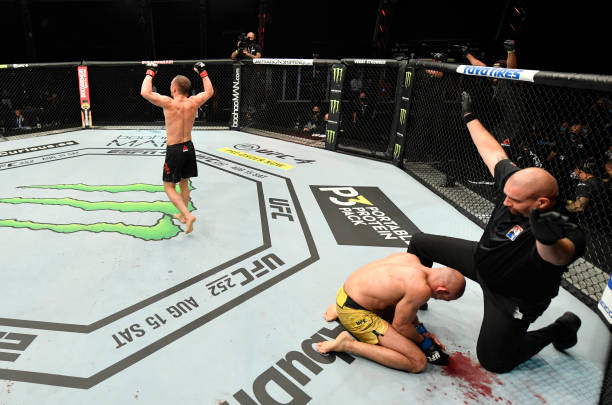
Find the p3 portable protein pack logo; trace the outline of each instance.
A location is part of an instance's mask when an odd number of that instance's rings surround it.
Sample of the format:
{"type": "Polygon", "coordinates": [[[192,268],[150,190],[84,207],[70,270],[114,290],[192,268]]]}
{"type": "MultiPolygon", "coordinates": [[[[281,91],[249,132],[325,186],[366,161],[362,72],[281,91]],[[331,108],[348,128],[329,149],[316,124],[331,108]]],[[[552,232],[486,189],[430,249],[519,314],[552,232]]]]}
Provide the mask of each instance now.
{"type": "Polygon", "coordinates": [[[370,246],[401,247],[407,247],[413,234],[420,231],[391,201],[378,187],[334,186],[310,186],[313,193],[338,244],[343,245],[370,246]]]}

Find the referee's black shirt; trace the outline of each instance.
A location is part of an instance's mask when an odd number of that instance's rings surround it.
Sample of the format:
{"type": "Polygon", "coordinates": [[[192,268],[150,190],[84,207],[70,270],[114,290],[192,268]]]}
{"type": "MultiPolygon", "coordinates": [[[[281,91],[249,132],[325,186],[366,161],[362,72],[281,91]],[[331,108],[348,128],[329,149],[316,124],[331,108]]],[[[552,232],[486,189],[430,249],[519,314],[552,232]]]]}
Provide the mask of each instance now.
{"type": "MultiPolygon", "coordinates": [[[[509,297],[516,298],[524,302],[538,302],[547,301],[557,295],[562,273],[567,270],[567,266],[557,266],[543,260],[539,255],[536,248],[536,240],[530,228],[529,218],[513,215],[503,203],[505,197],[503,189],[508,178],[519,170],[511,161],[506,159],[498,162],[495,168],[495,186],[500,195],[499,199],[483,234],[479,242],[475,257],[477,270],[481,278],[491,291],[509,297]]],[[[576,248],[573,261],[584,253],[586,243],[583,231],[579,227],[566,236],[574,243],[576,248]]],[[[571,215],[562,207],[556,205],[553,209],[565,215],[571,215]]]]}

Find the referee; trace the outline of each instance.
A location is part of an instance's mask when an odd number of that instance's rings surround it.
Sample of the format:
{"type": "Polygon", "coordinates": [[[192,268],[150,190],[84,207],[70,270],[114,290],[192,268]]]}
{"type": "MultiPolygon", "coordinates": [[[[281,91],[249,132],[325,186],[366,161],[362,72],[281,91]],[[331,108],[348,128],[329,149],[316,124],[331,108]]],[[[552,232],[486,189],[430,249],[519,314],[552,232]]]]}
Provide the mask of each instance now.
{"type": "Polygon", "coordinates": [[[477,343],[477,356],[482,366],[490,371],[500,373],[507,372],[533,356],[550,343],[559,351],[575,346],[581,321],[574,313],[566,312],[553,323],[541,329],[527,332],[529,327],[548,307],[552,298],[557,295],[562,275],[570,264],[584,253],[586,241],[583,231],[566,216],[558,213],[563,207],[557,205],[558,185],[556,179],[545,170],[538,168],[519,169],[509,159],[502,147],[480,122],[472,110],[472,101],[468,92],[462,92],[463,120],[480,155],[495,180],[495,185],[500,197],[479,242],[421,233],[413,235],[408,251],[418,256],[424,265],[430,266],[435,262],[457,269],[465,276],[480,284],[483,292],[484,314],[477,343]]]}

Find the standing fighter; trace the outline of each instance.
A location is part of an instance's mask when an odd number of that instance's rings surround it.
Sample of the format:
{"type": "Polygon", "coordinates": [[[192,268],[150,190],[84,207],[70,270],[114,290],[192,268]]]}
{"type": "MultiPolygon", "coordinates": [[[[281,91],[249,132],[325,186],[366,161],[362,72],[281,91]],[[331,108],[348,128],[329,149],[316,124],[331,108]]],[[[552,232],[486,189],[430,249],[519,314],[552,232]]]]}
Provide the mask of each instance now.
{"type": "Polygon", "coordinates": [[[194,146],[191,140],[191,132],[198,108],[214,95],[214,91],[203,62],[199,62],[194,65],[194,71],[199,74],[203,81],[204,91],[190,97],[191,82],[186,76],[178,75],[172,80],[170,89],[172,97],[164,96],[152,91],[152,82],[157,70],[157,64],[148,64],[146,74],[141,87],[141,95],[152,104],[163,108],[165,118],[167,139],[167,147],[162,179],[163,179],[164,189],[170,200],[181,213],[174,216],[186,225],[186,233],[192,232],[196,217],[191,214],[187,208],[190,197],[188,178],[197,177],[197,167],[194,146]],[[180,195],[176,192],[176,183],[179,183],[180,195]]]}
{"type": "Polygon", "coordinates": [[[439,365],[448,364],[448,355],[442,351],[444,348],[433,334],[428,332],[418,321],[416,314],[419,307],[431,297],[447,301],[457,299],[463,294],[465,287],[465,279],[459,272],[451,268],[433,269],[423,266],[415,255],[404,253],[394,253],[384,259],[373,262],[361,267],[351,274],[338,292],[335,303],[328,308],[324,316],[327,321],[338,319],[342,325],[359,340],[353,340],[347,331],[342,331],[334,341],[317,343],[317,350],[322,353],[333,351],[355,353],[389,367],[415,373],[420,372],[425,369],[427,362],[439,365]],[[390,324],[386,319],[388,314],[393,316],[390,324]]]}
{"type": "Polygon", "coordinates": [[[520,170],[510,161],[502,147],[480,122],[472,110],[472,101],[468,92],[462,92],[463,120],[482,159],[493,176],[500,197],[479,242],[421,233],[413,236],[408,251],[418,256],[424,265],[430,266],[435,262],[455,268],[465,276],[479,283],[483,291],[484,313],[477,345],[477,356],[483,367],[492,372],[507,372],[533,356],[550,343],[559,351],[575,346],[581,321],[574,313],[567,312],[553,323],[541,329],[527,332],[530,325],[544,312],[558,292],[561,278],[568,265],[585,252],[585,236],[581,229],[556,210],[564,208],[556,205],[558,186],[556,179],[545,170],[533,167],[520,170]]]}

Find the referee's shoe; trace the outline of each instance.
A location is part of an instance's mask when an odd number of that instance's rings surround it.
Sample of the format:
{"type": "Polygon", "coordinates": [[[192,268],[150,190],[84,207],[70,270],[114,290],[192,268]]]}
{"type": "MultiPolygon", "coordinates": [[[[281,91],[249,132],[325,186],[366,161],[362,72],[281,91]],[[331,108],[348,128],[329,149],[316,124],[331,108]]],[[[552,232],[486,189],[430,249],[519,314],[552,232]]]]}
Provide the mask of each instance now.
{"type": "Polygon", "coordinates": [[[577,342],[577,332],[581,325],[581,321],[579,317],[573,313],[568,311],[556,320],[555,324],[559,325],[561,330],[558,337],[552,342],[553,346],[558,350],[562,351],[574,346],[577,342]]]}

